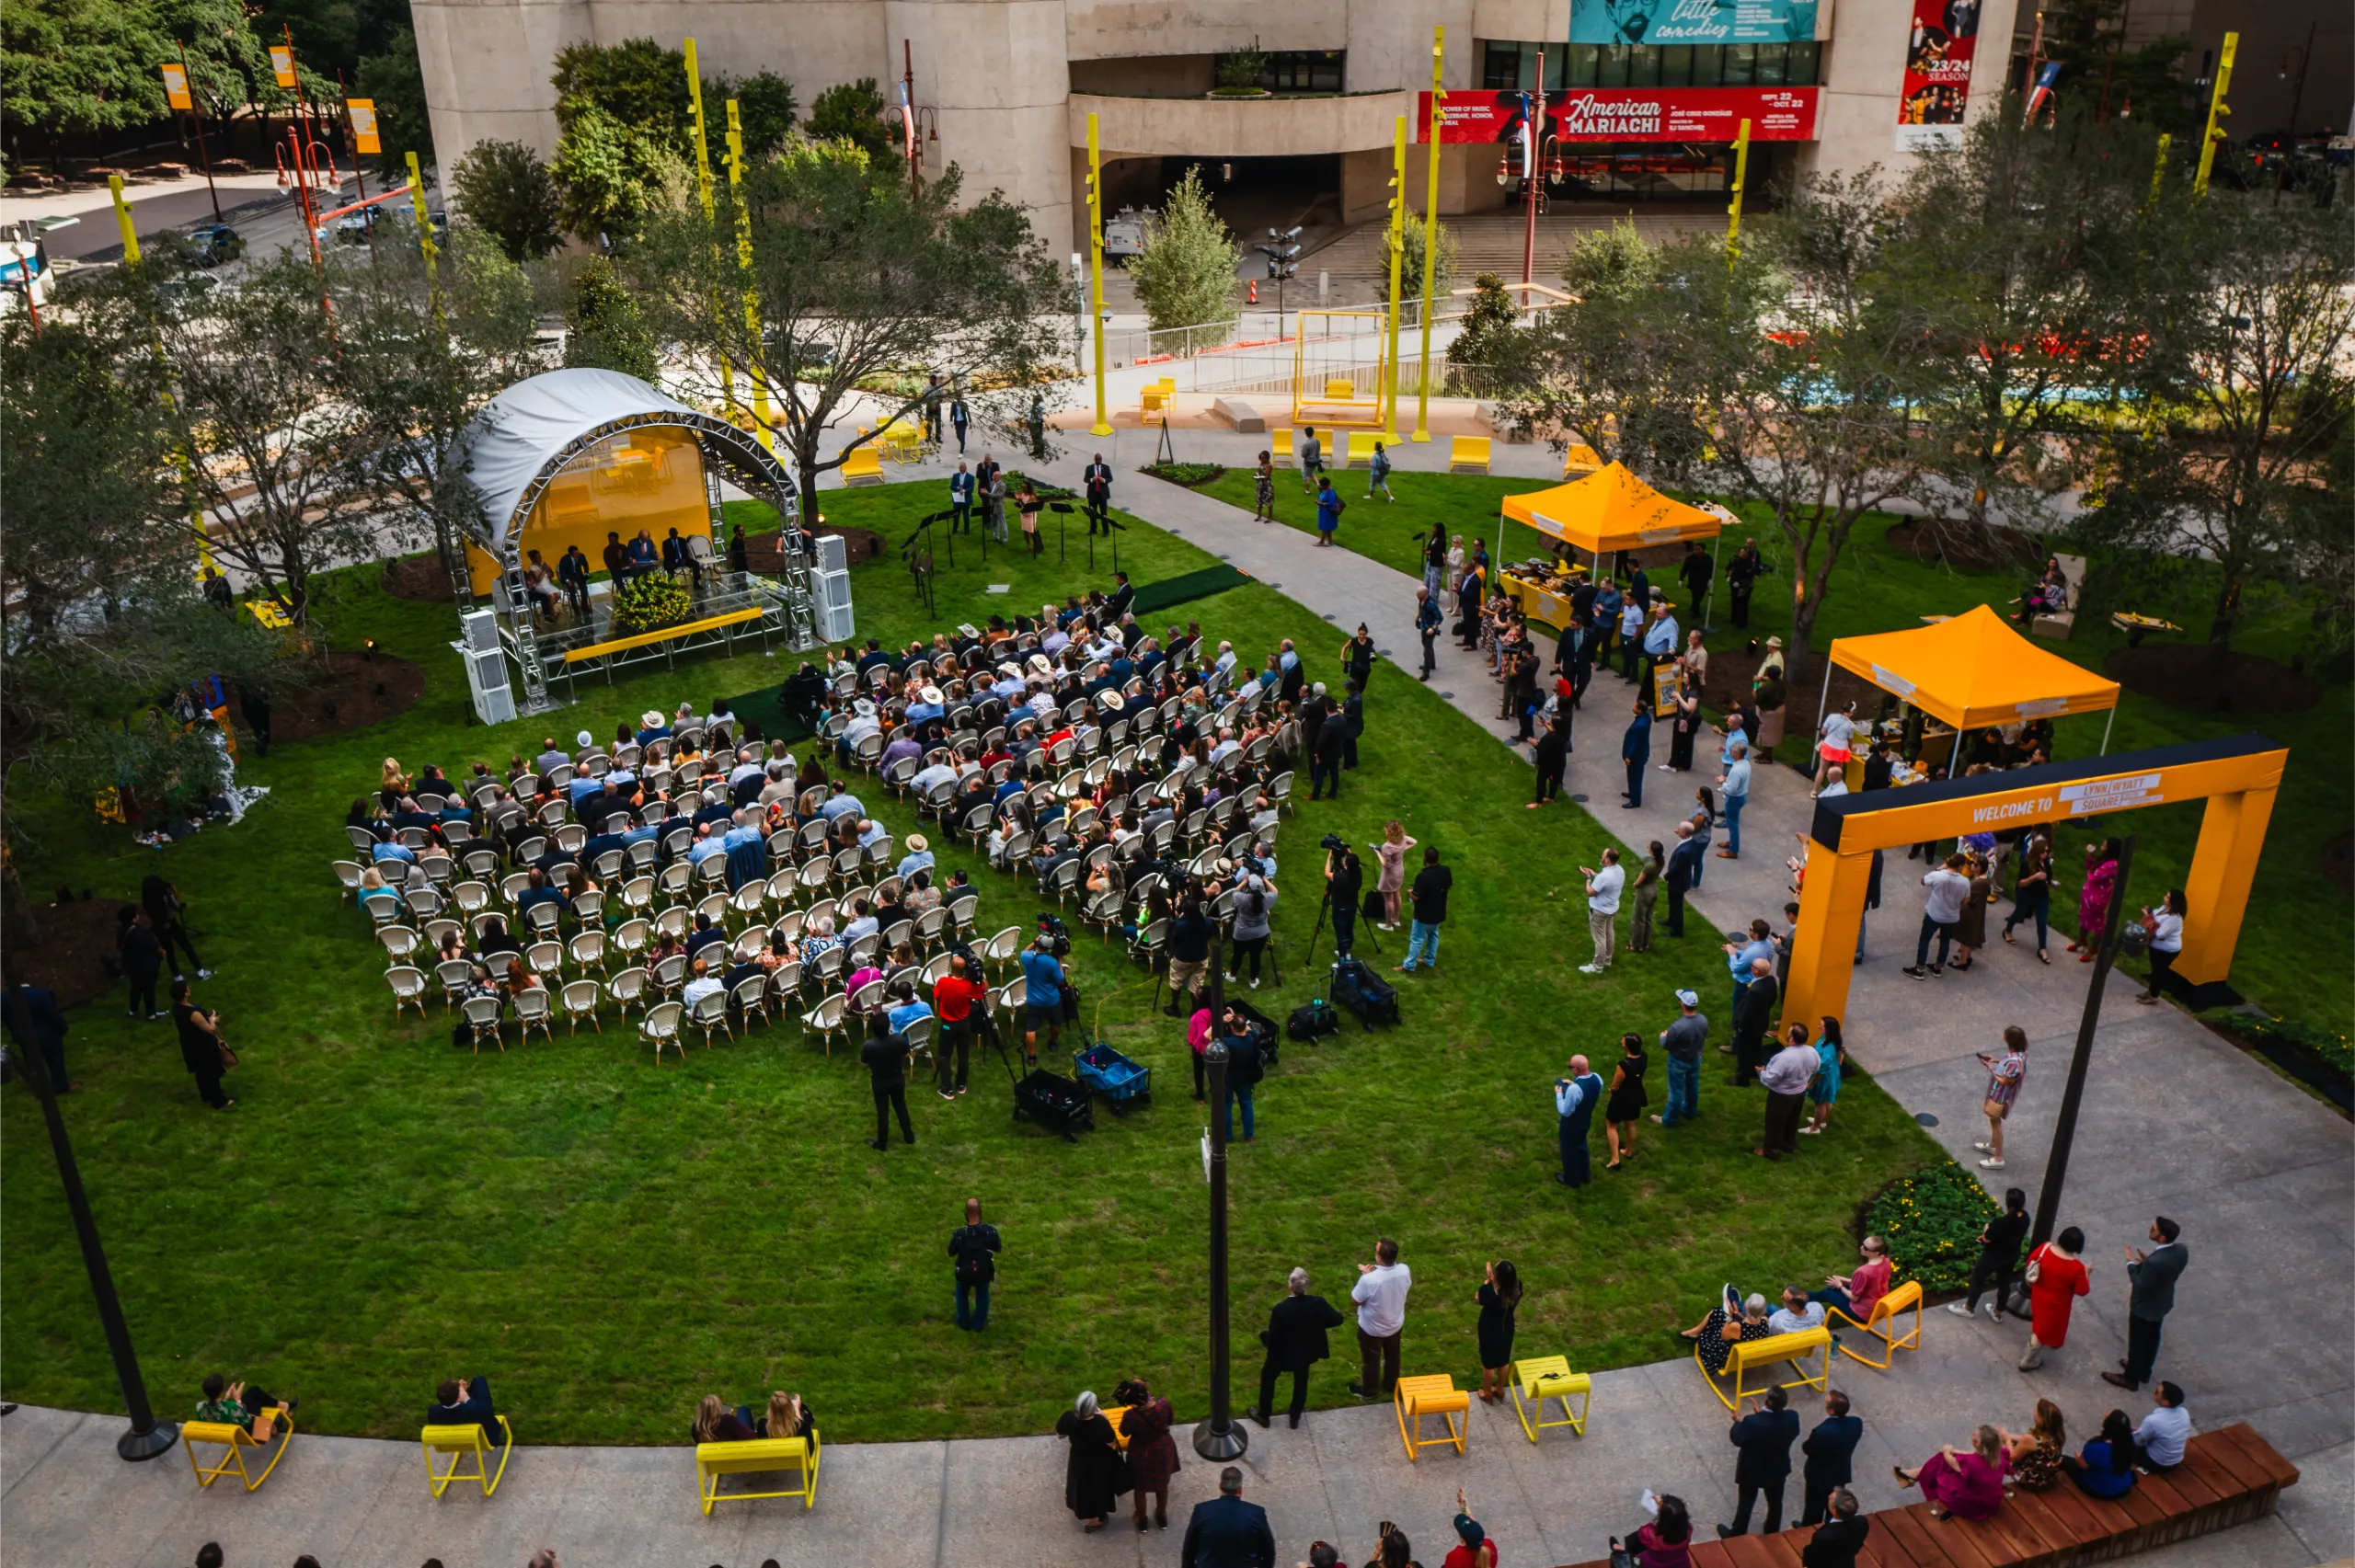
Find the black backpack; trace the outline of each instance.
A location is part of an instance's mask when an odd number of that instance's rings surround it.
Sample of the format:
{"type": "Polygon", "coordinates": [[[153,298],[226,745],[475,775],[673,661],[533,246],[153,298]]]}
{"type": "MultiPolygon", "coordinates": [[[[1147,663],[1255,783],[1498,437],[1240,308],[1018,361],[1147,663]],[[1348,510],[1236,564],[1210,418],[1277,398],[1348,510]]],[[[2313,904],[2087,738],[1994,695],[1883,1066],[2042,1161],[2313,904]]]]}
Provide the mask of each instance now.
{"type": "Polygon", "coordinates": [[[1333,965],[1330,989],[1333,1001],[1357,1017],[1370,1033],[1378,1022],[1396,1025],[1401,1022],[1396,990],[1373,975],[1361,962],[1345,958],[1333,965]]]}
{"type": "Polygon", "coordinates": [[[1340,1027],[1339,1019],[1330,1003],[1322,999],[1313,999],[1294,1010],[1288,1018],[1286,1031],[1292,1040],[1312,1043],[1321,1037],[1338,1033],[1340,1027]]]}

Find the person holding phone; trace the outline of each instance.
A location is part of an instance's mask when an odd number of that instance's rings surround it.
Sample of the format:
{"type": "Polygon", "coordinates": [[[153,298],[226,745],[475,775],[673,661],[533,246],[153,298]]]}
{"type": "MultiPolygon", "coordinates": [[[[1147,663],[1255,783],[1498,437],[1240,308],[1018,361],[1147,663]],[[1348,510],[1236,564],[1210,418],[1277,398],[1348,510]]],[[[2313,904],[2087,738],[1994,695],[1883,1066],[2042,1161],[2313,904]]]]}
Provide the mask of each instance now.
{"type": "Polygon", "coordinates": [[[1973,1147],[1986,1156],[1978,1162],[1984,1169],[1999,1171],[2005,1168],[2004,1126],[2024,1083],[2028,1038],[2019,1025],[2007,1026],[2004,1034],[2005,1054],[1998,1059],[1981,1052],[1976,1058],[1990,1076],[1982,1108],[1990,1127],[1988,1140],[1974,1142],[1973,1147]]]}
{"type": "Polygon", "coordinates": [[[201,1097],[213,1109],[224,1110],[238,1103],[224,1094],[222,1080],[235,1059],[221,1035],[218,1013],[197,1006],[190,999],[190,982],[176,978],[171,986],[172,1013],[178,1034],[178,1041],[187,1070],[196,1077],[201,1097]]]}
{"type": "Polygon", "coordinates": [[[2136,999],[2142,1005],[2154,1005],[2182,948],[2186,902],[2182,889],[2169,889],[2156,911],[2147,907],[2141,910],[2141,921],[2150,934],[2148,982],[2144,992],[2136,999]]]}

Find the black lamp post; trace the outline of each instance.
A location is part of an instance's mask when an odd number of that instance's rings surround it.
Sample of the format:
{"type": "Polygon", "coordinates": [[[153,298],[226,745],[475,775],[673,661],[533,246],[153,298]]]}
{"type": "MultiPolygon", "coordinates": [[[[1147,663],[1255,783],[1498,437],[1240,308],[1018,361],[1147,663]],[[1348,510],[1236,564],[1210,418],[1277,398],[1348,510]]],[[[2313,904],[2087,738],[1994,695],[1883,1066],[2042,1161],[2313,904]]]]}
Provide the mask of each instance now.
{"type": "MultiPolygon", "coordinates": [[[[57,1100],[38,1044],[11,1054],[40,1104],[61,1179],[88,1273],[100,1321],[132,1424],[116,1444],[119,1456],[132,1461],[148,1459],[168,1450],[178,1438],[178,1423],[158,1420],[152,1410],[57,1100]]],[[[32,1033],[31,1020],[26,1019],[28,1036],[32,1033]]]]}
{"type": "MultiPolygon", "coordinates": [[[[2039,1196],[2028,1246],[2030,1251],[2051,1239],[2055,1230],[2096,1030],[2107,981],[2121,947],[2139,953],[2148,938],[2141,923],[2124,921],[2125,890],[2137,839],[2131,834],[2122,841],[2109,910],[2099,939],[2063,1096],[2039,1196]]],[[[2023,1284],[2015,1288],[2013,1310],[2020,1316],[2028,1315],[2027,1287],[2023,1284]]]]}
{"type": "Polygon", "coordinates": [[[1208,954],[1207,1004],[1212,1015],[1212,1037],[1205,1052],[1210,1107],[1210,1311],[1211,1411],[1209,1418],[1196,1425],[1192,1440],[1199,1456],[1207,1461],[1224,1464],[1239,1458],[1247,1450],[1247,1435],[1233,1418],[1230,1401],[1230,1320],[1227,1210],[1226,1073],[1230,1056],[1217,1029],[1223,1017],[1223,954],[1214,932],[1208,954]]]}

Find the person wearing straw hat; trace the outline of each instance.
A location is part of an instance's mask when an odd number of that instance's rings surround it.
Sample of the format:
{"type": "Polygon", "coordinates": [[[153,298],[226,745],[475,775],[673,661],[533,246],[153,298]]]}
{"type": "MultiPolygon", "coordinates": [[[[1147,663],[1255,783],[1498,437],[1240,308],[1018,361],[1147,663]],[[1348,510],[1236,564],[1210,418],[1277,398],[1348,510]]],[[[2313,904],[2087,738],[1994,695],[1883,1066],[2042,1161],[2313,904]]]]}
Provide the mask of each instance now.
{"type": "Polygon", "coordinates": [[[877,705],[871,699],[861,697],[853,703],[853,718],[837,740],[837,758],[844,766],[849,765],[860,742],[868,736],[880,735],[881,729],[877,705]]]}
{"type": "Polygon", "coordinates": [[[903,880],[913,877],[916,872],[935,868],[935,858],[924,835],[912,833],[904,840],[907,852],[895,867],[895,874],[903,880]]]}
{"type": "Polygon", "coordinates": [[[945,698],[938,686],[926,684],[918,690],[918,701],[909,705],[906,712],[907,723],[914,725],[945,717],[945,698]]]}
{"type": "Polygon", "coordinates": [[[643,748],[655,740],[672,738],[672,731],[659,709],[649,709],[641,715],[640,726],[636,734],[637,744],[643,748]]]}

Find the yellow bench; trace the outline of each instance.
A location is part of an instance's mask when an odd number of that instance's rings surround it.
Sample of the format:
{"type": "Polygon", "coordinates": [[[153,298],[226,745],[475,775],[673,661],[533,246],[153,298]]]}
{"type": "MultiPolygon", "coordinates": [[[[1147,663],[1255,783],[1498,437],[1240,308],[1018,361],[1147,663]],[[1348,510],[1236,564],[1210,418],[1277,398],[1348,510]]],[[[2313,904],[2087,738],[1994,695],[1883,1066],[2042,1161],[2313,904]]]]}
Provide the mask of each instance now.
{"type": "Polygon", "coordinates": [[[266,1481],[290,1445],[294,1427],[283,1411],[274,1413],[277,1449],[258,1474],[252,1473],[246,1465],[246,1450],[269,1448],[270,1443],[256,1440],[245,1428],[236,1424],[193,1421],[181,1423],[180,1434],[200,1489],[209,1487],[216,1479],[233,1471],[239,1475],[247,1492],[254,1492],[266,1481]],[[199,1443],[223,1445],[227,1451],[217,1465],[208,1468],[201,1466],[192,1448],[199,1443]]]}
{"type": "Polygon", "coordinates": [[[1384,438],[1374,432],[1354,432],[1349,436],[1345,466],[1350,468],[1370,467],[1374,452],[1375,442],[1384,438]]]}
{"type": "Polygon", "coordinates": [[[487,1459],[491,1448],[478,1423],[423,1426],[421,1440],[432,1494],[437,1498],[442,1496],[452,1482],[464,1478],[479,1482],[486,1498],[495,1494],[512,1449],[513,1436],[506,1415],[493,1415],[505,1436],[496,1471],[489,1471],[487,1459]],[[447,1473],[438,1470],[435,1464],[436,1454],[450,1456],[452,1462],[447,1473]],[[475,1457],[477,1471],[463,1472],[461,1466],[468,1455],[475,1457]]]}
{"type": "Polygon", "coordinates": [[[1395,1385],[1394,1401],[1402,1440],[1411,1461],[1418,1457],[1420,1446],[1452,1443],[1459,1454],[1464,1453],[1468,1428],[1469,1392],[1455,1390],[1451,1374],[1400,1377],[1395,1385]],[[1435,1413],[1442,1419],[1444,1436],[1428,1440],[1421,1436],[1421,1420],[1435,1413]]]}
{"type": "Polygon", "coordinates": [[[1730,1412],[1737,1409],[1741,1399],[1763,1394],[1772,1383],[1752,1390],[1745,1387],[1748,1370],[1788,1362],[1800,1376],[1795,1380],[1778,1385],[1785,1388],[1809,1387],[1822,1391],[1827,1389],[1832,1337],[1827,1328],[1820,1327],[1753,1340],[1746,1337],[1730,1345],[1727,1370],[1734,1379],[1734,1390],[1730,1397],[1718,1385],[1718,1378],[1710,1376],[1695,1344],[1694,1363],[1702,1368],[1710,1390],[1730,1412]],[[1821,1368],[1814,1377],[1808,1377],[1803,1363],[1809,1356],[1821,1356],[1821,1368]]]}
{"type": "Polygon", "coordinates": [[[1451,439],[1449,460],[1450,473],[1461,468],[1470,468],[1485,474],[1490,470],[1491,438],[1458,436],[1451,439]]]}
{"type": "Polygon", "coordinates": [[[1571,443],[1566,451],[1563,475],[1566,479],[1576,475],[1594,472],[1603,466],[1602,461],[1590,446],[1580,443],[1571,443]]]}
{"type": "Polygon", "coordinates": [[[246,609],[260,625],[272,630],[290,630],[293,624],[285,610],[274,600],[258,599],[246,601],[246,609]]]}
{"type": "Polygon", "coordinates": [[[1919,1349],[1922,1342],[1923,1290],[1918,1281],[1906,1281],[1884,1295],[1875,1305],[1867,1319],[1861,1322],[1837,1306],[1830,1309],[1832,1314],[1856,1327],[1884,1345],[1884,1357],[1877,1361],[1850,1348],[1844,1343],[1839,1347],[1842,1354],[1879,1369],[1890,1369],[1898,1349],[1919,1349]],[[1901,1335],[1897,1331],[1897,1318],[1910,1309],[1915,1317],[1911,1329],[1901,1335]]]}
{"type": "Polygon", "coordinates": [[[845,486],[867,482],[884,483],[880,464],[880,454],[871,443],[856,448],[844,456],[840,471],[845,486]]]}
{"type": "Polygon", "coordinates": [[[1290,466],[1294,463],[1293,432],[1291,429],[1279,429],[1272,431],[1270,452],[1272,462],[1279,466],[1290,466]]]}
{"type": "Polygon", "coordinates": [[[764,612],[759,608],[750,608],[626,637],[601,642],[568,651],[564,660],[569,665],[609,654],[756,619],[764,612]]]}
{"type": "Polygon", "coordinates": [[[1538,1432],[1545,1427],[1567,1425],[1582,1437],[1591,1406],[1591,1377],[1585,1373],[1572,1373],[1564,1356],[1522,1359],[1514,1362],[1514,1401],[1524,1432],[1534,1445],[1538,1441],[1538,1432]],[[1560,1401],[1562,1419],[1545,1420],[1544,1406],[1547,1398],[1560,1401]],[[1570,1399],[1579,1395],[1580,1404],[1576,1413],[1572,1413],[1570,1399]]]}
{"type": "Polygon", "coordinates": [[[913,424],[894,423],[884,429],[882,440],[886,453],[894,463],[912,464],[918,460],[919,437],[917,429],[913,424]]]}
{"type": "Polygon", "coordinates": [[[697,1444],[695,1455],[702,1514],[708,1516],[717,1502],[798,1496],[804,1500],[805,1509],[813,1506],[816,1477],[820,1462],[820,1445],[815,1434],[807,1438],[769,1438],[697,1444]],[[800,1487],[772,1491],[721,1494],[718,1483],[723,1475],[779,1472],[796,1470],[801,1478],[800,1487]]]}
{"type": "Polygon", "coordinates": [[[1156,417],[1166,417],[1165,395],[1159,386],[1146,386],[1141,393],[1141,417],[1143,423],[1156,422],[1156,417]]]}

